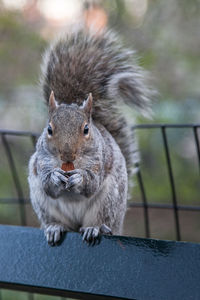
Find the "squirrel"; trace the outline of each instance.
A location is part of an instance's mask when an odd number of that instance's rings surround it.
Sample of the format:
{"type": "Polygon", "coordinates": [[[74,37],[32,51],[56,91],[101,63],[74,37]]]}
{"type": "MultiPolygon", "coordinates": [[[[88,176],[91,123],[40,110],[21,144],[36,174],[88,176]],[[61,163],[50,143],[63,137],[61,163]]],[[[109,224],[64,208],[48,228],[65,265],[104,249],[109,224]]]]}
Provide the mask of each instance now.
{"type": "Polygon", "coordinates": [[[49,116],[48,122],[37,142],[36,149],[29,162],[29,180],[31,202],[43,229],[48,243],[54,246],[61,241],[64,232],[73,231],[80,232],[87,243],[95,242],[103,234],[113,234],[118,235],[122,234],[123,222],[127,206],[128,176],[132,174],[135,148],[130,127],[119,106],[124,103],[137,108],[144,114],[150,110],[151,89],[146,83],[144,73],[134,56],[135,52],[125,48],[121,45],[116,34],[108,30],[96,33],[85,29],[78,29],[57,39],[45,52],[42,68],[42,78],[43,94],[48,106],[49,116]],[[70,163],[75,167],[67,172],[61,168],[63,163],[70,163]]]}

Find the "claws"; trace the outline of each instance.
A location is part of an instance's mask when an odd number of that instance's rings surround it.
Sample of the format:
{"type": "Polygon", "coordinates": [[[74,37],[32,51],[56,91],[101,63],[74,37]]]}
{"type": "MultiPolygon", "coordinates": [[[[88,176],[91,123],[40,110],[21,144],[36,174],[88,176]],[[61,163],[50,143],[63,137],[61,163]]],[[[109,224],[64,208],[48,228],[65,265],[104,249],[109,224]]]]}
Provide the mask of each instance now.
{"type": "Polygon", "coordinates": [[[103,224],[102,224],[100,228],[100,230],[101,234],[110,235],[112,235],[112,231],[111,230],[107,225],[103,224]]]}
{"type": "Polygon", "coordinates": [[[82,176],[79,174],[75,174],[71,176],[70,176],[68,180],[67,187],[68,188],[70,188],[76,185],[77,185],[81,184],[82,180],[82,176]]]}
{"type": "Polygon", "coordinates": [[[89,246],[90,245],[95,245],[95,244],[100,242],[99,227],[87,227],[85,228],[81,228],[80,231],[82,235],[82,238],[83,242],[87,242],[89,246]]]}
{"type": "Polygon", "coordinates": [[[70,176],[71,176],[78,173],[79,172],[81,171],[78,169],[73,169],[75,170],[67,171],[66,170],[65,175],[70,176]]]}
{"type": "Polygon", "coordinates": [[[51,177],[52,179],[55,184],[58,185],[60,184],[60,180],[62,183],[67,183],[68,181],[68,180],[65,175],[65,172],[61,169],[57,168],[52,172],[51,177]]]}
{"type": "Polygon", "coordinates": [[[83,181],[83,176],[81,170],[77,169],[71,171],[69,171],[65,173],[65,176],[69,177],[67,179],[66,190],[70,191],[70,190],[76,193],[80,193],[83,187],[82,185],[83,181]]]}
{"type": "Polygon", "coordinates": [[[80,232],[82,236],[82,240],[86,242],[90,245],[93,245],[100,242],[100,238],[101,236],[100,234],[112,235],[112,231],[111,230],[107,225],[103,224],[99,227],[98,226],[92,227],[81,227],[79,231],[80,232]]]}
{"type": "Polygon", "coordinates": [[[46,176],[46,178],[43,183],[44,185],[44,189],[47,194],[48,195],[55,199],[59,197],[65,190],[65,187],[68,182],[68,178],[65,176],[65,172],[62,170],[58,168],[54,168],[49,174],[49,176],[46,176]]]}
{"type": "Polygon", "coordinates": [[[49,245],[53,246],[59,243],[60,242],[64,231],[64,227],[62,225],[56,224],[50,224],[45,227],[44,231],[47,241],[49,245]]]}

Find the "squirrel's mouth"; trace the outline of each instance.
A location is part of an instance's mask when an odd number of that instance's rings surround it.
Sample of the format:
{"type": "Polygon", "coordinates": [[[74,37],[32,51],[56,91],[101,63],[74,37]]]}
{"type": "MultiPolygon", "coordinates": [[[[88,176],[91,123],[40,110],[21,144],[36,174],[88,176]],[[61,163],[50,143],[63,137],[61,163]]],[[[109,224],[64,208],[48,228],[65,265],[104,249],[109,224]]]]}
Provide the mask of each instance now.
{"type": "Polygon", "coordinates": [[[68,163],[63,163],[61,167],[62,170],[67,172],[68,171],[74,170],[75,168],[74,169],[74,164],[71,162],[66,162],[68,163]]]}

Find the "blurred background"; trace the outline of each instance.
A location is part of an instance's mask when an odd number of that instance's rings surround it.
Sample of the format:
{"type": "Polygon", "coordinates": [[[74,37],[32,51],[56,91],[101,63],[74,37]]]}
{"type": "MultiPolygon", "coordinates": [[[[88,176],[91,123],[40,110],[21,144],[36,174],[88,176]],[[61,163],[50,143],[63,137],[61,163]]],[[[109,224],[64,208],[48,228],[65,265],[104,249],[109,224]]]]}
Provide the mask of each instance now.
{"type": "MultiPolygon", "coordinates": [[[[154,116],[152,120],[146,120],[129,111],[129,117],[139,124],[152,123],[200,123],[200,111],[199,107],[200,95],[200,0],[112,0],[106,1],[56,0],[0,0],[0,128],[8,130],[24,130],[40,133],[46,123],[47,110],[44,103],[39,85],[40,67],[43,52],[50,41],[63,31],[68,31],[72,24],[83,23],[87,26],[93,26],[98,29],[106,27],[111,28],[117,32],[120,38],[127,47],[135,49],[139,58],[139,64],[149,71],[153,84],[158,91],[159,95],[153,105],[154,116]]],[[[178,203],[183,204],[196,205],[200,204],[200,193],[198,161],[192,129],[168,129],[168,136],[175,180],[178,203]]],[[[153,203],[171,203],[171,196],[161,135],[159,131],[154,129],[137,130],[141,154],[141,163],[148,202],[153,203]]],[[[10,204],[10,200],[19,196],[8,164],[5,143],[0,146],[0,200],[0,223],[9,224],[21,224],[19,204],[10,204]]],[[[27,167],[29,158],[34,149],[31,140],[26,137],[7,136],[8,142],[12,151],[20,183],[23,188],[23,197],[29,199],[27,180],[27,167]]],[[[173,210],[150,209],[149,213],[151,237],[170,239],[176,239],[174,228],[173,210]]],[[[200,220],[198,212],[189,212],[181,211],[180,216],[182,239],[190,241],[199,241],[200,220]]],[[[139,208],[129,208],[125,224],[125,234],[137,236],[145,236],[143,210],[139,208]]],[[[39,226],[30,205],[26,204],[27,219],[25,224],[39,226]]],[[[132,193],[132,201],[141,202],[141,196],[137,182],[132,193]]]]}
{"type": "MultiPolygon", "coordinates": [[[[139,59],[139,64],[149,71],[153,83],[159,95],[153,105],[154,116],[152,120],[146,120],[134,113],[127,112],[129,118],[138,124],[155,123],[193,123],[197,125],[200,121],[200,0],[101,0],[97,1],[65,0],[0,0],[0,130],[23,130],[40,133],[46,123],[47,112],[39,85],[40,67],[43,52],[50,41],[63,31],[68,31],[72,24],[83,23],[87,26],[93,26],[99,29],[106,27],[111,28],[117,32],[120,38],[127,47],[135,49],[139,59]]],[[[10,135],[6,137],[6,142],[1,134],[0,147],[0,224],[39,226],[36,217],[28,201],[29,195],[27,180],[27,167],[30,156],[34,150],[32,137],[10,135]],[[13,181],[13,171],[9,166],[8,144],[13,158],[10,162],[15,168],[18,183],[21,189],[13,181]],[[19,197],[27,199],[23,212],[18,202],[19,197]]],[[[192,128],[172,128],[167,131],[178,204],[196,206],[200,205],[200,189],[199,180],[198,157],[192,128]]],[[[148,203],[172,204],[172,199],[161,132],[156,129],[137,130],[141,158],[141,167],[148,203]]],[[[174,213],[172,209],[156,209],[152,208],[148,210],[150,236],[154,238],[171,239],[176,239],[174,213]]],[[[181,240],[200,242],[200,211],[188,211],[183,210],[179,212],[181,240]]],[[[124,229],[124,234],[141,237],[145,236],[144,210],[140,207],[132,207],[127,210],[124,229]]],[[[141,195],[138,183],[135,178],[135,187],[131,193],[131,201],[142,203],[141,195]]],[[[24,294],[20,293],[2,291],[2,299],[23,299],[24,294]]],[[[35,295],[33,299],[51,299],[51,297],[39,296],[35,295]]]]}

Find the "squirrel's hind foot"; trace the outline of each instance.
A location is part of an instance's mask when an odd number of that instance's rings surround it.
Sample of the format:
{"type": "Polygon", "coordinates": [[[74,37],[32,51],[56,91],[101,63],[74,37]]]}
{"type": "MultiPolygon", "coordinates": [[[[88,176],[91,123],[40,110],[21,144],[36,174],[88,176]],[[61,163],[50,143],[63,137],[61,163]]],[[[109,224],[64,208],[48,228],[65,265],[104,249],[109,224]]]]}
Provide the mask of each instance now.
{"type": "Polygon", "coordinates": [[[86,242],[90,245],[93,245],[100,242],[100,240],[101,234],[112,235],[112,231],[111,230],[107,225],[103,224],[99,227],[100,226],[90,227],[81,227],[79,230],[83,237],[82,236],[82,240],[86,242]]]}

